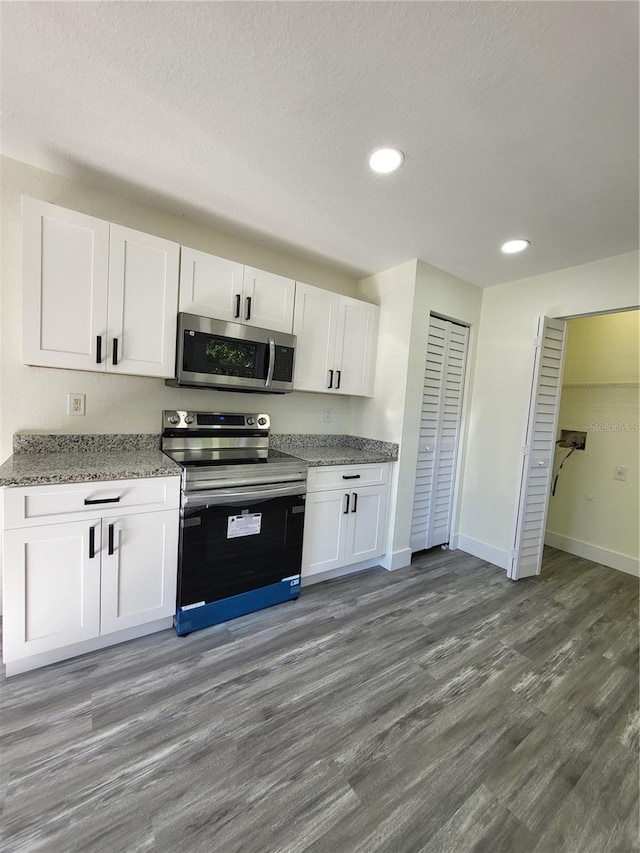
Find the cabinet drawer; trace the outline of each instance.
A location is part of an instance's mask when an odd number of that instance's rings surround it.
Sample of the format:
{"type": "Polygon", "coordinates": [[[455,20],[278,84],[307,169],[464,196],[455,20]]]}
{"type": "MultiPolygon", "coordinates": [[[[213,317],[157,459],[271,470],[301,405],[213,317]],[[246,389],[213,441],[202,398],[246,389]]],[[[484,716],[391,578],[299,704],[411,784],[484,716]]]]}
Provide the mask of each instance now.
{"type": "Polygon", "coordinates": [[[80,519],[87,515],[106,517],[122,513],[124,509],[133,508],[151,511],[175,508],[179,506],[180,477],[163,478],[143,478],[139,479],[8,488],[4,490],[4,528],[8,529],[80,519]]]}
{"type": "Polygon", "coordinates": [[[307,492],[314,492],[342,488],[350,489],[352,488],[383,484],[387,482],[389,463],[377,463],[373,464],[366,464],[346,466],[338,466],[312,467],[308,469],[307,492]]]}

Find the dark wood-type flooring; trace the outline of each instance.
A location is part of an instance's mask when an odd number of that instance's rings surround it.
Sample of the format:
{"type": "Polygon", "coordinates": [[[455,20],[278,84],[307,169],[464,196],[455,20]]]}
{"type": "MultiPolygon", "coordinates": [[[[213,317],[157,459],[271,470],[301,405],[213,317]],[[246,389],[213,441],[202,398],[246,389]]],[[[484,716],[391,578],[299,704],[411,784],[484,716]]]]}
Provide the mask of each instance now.
{"type": "Polygon", "coordinates": [[[2,850],[56,853],[172,851],[188,853],[419,853],[564,853],[630,853],[638,849],[638,580],[548,548],[541,578],[511,583],[499,569],[460,552],[436,550],[418,556],[411,567],[390,574],[380,569],[307,588],[299,600],[179,639],[169,631],[0,682],[2,850]]]}

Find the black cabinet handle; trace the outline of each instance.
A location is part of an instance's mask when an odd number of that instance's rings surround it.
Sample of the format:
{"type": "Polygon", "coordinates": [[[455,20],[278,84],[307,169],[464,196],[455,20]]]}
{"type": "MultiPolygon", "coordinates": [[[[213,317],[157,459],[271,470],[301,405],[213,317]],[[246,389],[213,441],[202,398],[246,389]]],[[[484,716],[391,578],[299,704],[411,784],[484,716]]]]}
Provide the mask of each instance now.
{"type": "Polygon", "coordinates": [[[358,474],[354,475],[342,475],[342,479],[345,480],[359,479],[362,476],[358,474]]]}
{"type": "Polygon", "coordinates": [[[349,509],[350,495],[347,493],[345,493],[346,503],[346,507],[343,512],[343,514],[347,514],[349,513],[349,509]]]}
{"type": "Polygon", "coordinates": [[[333,378],[334,372],[333,370],[329,370],[329,383],[327,387],[330,389],[332,388],[333,382],[333,378]]]}
{"type": "Polygon", "coordinates": [[[112,362],[114,366],[118,364],[118,338],[113,338],[112,362]]]}
{"type": "Polygon", "coordinates": [[[337,370],[336,372],[337,374],[337,378],[336,389],[339,389],[340,387],[341,375],[341,370],[337,370]]]}
{"type": "Polygon", "coordinates": [[[100,364],[102,360],[102,336],[97,334],[96,347],[96,364],[100,364]]]}
{"type": "Polygon", "coordinates": [[[118,503],[120,500],[120,496],[114,498],[98,499],[84,499],[84,504],[87,505],[105,504],[112,503],[118,503]]]}
{"type": "Polygon", "coordinates": [[[241,306],[241,298],[240,294],[237,294],[235,298],[236,299],[235,318],[238,319],[240,318],[241,306]]]}
{"type": "Polygon", "coordinates": [[[114,525],[112,522],[108,527],[108,555],[114,555],[114,525]]]}
{"type": "Polygon", "coordinates": [[[353,502],[352,513],[354,513],[357,511],[357,507],[358,495],[354,491],[353,496],[353,502]]]}
{"type": "Polygon", "coordinates": [[[251,319],[251,307],[252,297],[246,297],[247,303],[246,321],[251,319]]]}
{"type": "Polygon", "coordinates": [[[92,526],[89,531],[89,558],[92,559],[95,557],[95,528],[92,526]]]}

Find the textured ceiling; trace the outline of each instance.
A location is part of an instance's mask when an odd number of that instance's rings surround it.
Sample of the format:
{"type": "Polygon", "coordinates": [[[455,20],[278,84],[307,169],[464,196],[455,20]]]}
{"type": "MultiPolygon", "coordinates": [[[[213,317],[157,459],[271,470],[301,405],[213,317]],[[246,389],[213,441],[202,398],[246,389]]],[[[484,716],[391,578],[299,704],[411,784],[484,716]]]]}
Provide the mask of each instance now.
{"type": "Polygon", "coordinates": [[[633,250],[638,245],[638,4],[631,2],[537,2],[214,2],[2,3],[2,148],[5,155],[141,199],[237,233],[317,258],[358,276],[417,257],[484,286],[633,250]],[[395,144],[406,153],[406,163],[395,176],[374,176],[365,165],[369,151],[380,144],[395,144]],[[505,239],[522,236],[532,240],[532,249],[520,256],[503,257],[498,248],[505,239]]]}

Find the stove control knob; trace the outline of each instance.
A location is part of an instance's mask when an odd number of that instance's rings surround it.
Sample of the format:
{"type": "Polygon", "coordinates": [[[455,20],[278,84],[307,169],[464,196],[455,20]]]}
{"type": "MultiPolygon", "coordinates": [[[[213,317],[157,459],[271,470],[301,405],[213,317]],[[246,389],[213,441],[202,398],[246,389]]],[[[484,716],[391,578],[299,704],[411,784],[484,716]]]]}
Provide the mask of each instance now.
{"type": "Polygon", "coordinates": [[[188,414],[185,418],[185,423],[189,425],[193,423],[195,421],[194,420],[193,416],[189,415],[188,414]]]}
{"type": "Polygon", "coordinates": [[[171,425],[175,425],[179,424],[180,420],[179,416],[174,414],[174,415],[169,416],[168,421],[171,425]]]}
{"type": "Polygon", "coordinates": [[[267,424],[267,420],[265,417],[262,417],[258,418],[258,425],[260,426],[264,426],[267,424]]]}
{"type": "Polygon", "coordinates": [[[252,417],[248,417],[246,421],[246,424],[249,426],[253,426],[255,423],[255,419],[252,417]]]}

